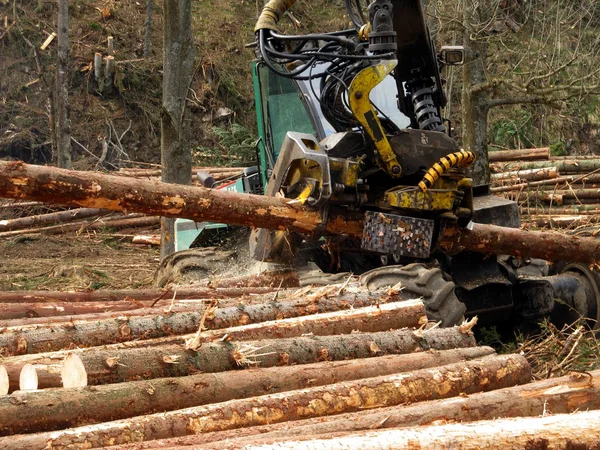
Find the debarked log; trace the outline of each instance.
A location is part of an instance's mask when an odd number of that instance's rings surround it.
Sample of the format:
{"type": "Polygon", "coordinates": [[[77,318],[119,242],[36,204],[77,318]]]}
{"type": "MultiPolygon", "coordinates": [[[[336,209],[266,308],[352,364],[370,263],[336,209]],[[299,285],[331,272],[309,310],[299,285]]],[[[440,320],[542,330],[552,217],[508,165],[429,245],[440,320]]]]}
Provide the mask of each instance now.
{"type": "Polygon", "coordinates": [[[89,389],[51,389],[30,393],[18,392],[6,397],[0,397],[0,435],[46,431],[102,422],[158,412],[173,410],[236,399],[325,385],[343,381],[374,377],[429,368],[479,358],[493,354],[494,350],[487,346],[403,355],[395,355],[345,361],[325,362],[295,366],[249,369],[245,371],[243,377],[232,371],[173,378],[163,378],[99,386],[89,389]]]}
{"type": "MultiPolygon", "coordinates": [[[[295,338],[237,342],[219,342],[203,344],[197,351],[188,350],[183,344],[144,346],[128,348],[129,343],[83,349],[73,351],[82,359],[87,375],[89,385],[103,384],[154,378],[184,376],[200,372],[210,373],[254,367],[269,367],[380,356],[421,352],[432,349],[441,350],[476,346],[472,333],[461,331],[460,327],[442,329],[434,329],[423,332],[408,330],[328,336],[308,336],[295,338]]],[[[50,366],[63,360],[70,351],[60,351],[48,353],[7,357],[2,360],[11,381],[11,391],[18,389],[17,380],[22,367],[26,364],[50,366]]],[[[60,375],[47,373],[40,380],[40,388],[61,386],[60,375]]]]}
{"type": "Polygon", "coordinates": [[[152,415],[140,416],[129,419],[53,432],[0,438],[0,444],[11,450],[45,448],[61,449],[70,446],[83,446],[93,448],[111,445],[230,429],[330,415],[370,408],[417,402],[431,399],[452,397],[462,393],[467,394],[506,387],[528,382],[531,376],[530,366],[521,355],[489,356],[483,359],[410,372],[338,383],[330,385],[230,401],[152,415]]]}
{"type": "MultiPolygon", "coordinates": [[[[95,173],[71,171],[62,169],[29,165],[19,162],[0,162],[0,197],[20,198],[87,207],[132,211],[161,216],[186,218],[198,221],[209,221],[261,228],[285,230],[308,234],[320,231],[332,235],[363,236],[363,216],[331,208],[325,229],[321,231],[322,217],[320,212],[309,209],[298,203],[281,198],[238,193],[199,187],[184,186],[95,173]]],[[[443,248],[453,251],[458,248],[483,253],[496,253],[552,260],[563,260],[594,264],[600,261],[600,242],[591,238],[557,235],[554,241],[548,237],[548,233],[522,232],[518,230],[490,225],[475,224],[473,230],[449,227],[445,230],[440,243],[443,248]]]]}

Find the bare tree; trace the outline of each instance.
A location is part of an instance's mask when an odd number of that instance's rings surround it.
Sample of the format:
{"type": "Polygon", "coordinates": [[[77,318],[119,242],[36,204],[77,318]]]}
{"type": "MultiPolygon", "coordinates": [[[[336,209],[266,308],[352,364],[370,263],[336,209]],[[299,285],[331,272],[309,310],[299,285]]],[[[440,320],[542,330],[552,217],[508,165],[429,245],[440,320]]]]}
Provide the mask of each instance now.
{"type": "MultiPolygon", "coordinates": [[[[165,0],[164,5],[163,92],[163,105],[161,123],[161,144],[162,180],[169,183],[190,184],[191,180],[192,159],[186,138],[184,117],[186,109],[186,98],[193,75],[193,67],[195,55],[195,49],[191,27],[191,0],[165,0]]],[[[161,222],[161,257],[163,258],[174,252],[174,219],[163,218],[161,222]]]]}
{"type": "Polygon", "coordinates": [[[58,57],[56,79],[56,113],[57,119],[56,123],[57,129],[56,133],[57,137],[56,162],[59,167],[66,168],[71,168],[72,163],[71,150],[71,138],[68,108],[68,82],[69,40],[68,29],[69,25],[68,0],[58,0],[58,28],[57,32],[58,52],[58,57]]]}
{"type": "Polygon", "coordinates": [[[498,106],[522,104],[545,104],[558,106],[567,99],[585,100],[588,96],[600,93],[600,47],[598,43],[597,32],[600,10],[599,2],[592,0],[458,0],[445,2],[435,2],[432,6],[434,15],[442,28],[460,33],[466,50],[466,61],[463,68],[462,109],[462,134],[464,147],[477,153],[479,157],[474,170],[475,184],[482,184],[489,180],[489,170],[487,156],[487,138],[488,116],[490,109],[498,106]]]}

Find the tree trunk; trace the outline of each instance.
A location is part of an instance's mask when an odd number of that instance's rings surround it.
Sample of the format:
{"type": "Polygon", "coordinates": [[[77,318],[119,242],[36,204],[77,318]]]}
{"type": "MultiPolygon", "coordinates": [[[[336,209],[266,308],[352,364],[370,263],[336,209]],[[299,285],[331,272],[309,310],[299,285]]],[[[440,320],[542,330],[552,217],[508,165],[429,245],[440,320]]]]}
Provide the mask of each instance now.
{"type": "Polygon", "coordinates": [[[236,298],[236,303],[238,302],[237,298],[257,294],[264,294],[272,292],[276,289],[271,287],[230,288],[215,288],[182,286],[175,289],[164,290],[160,289],[152,289],[104,290],[77,292],[49,291],[0,291],[0,303],[43,303],[68,302],[78,303],[85,302],[120,302],[124,301],[153,302],[190,299],[217,299],[236,298]]]}
{"type": "Polygon", "coordinates": [[[375,358],[333,362],[324,362],[297,366],[247,370],[241,378],[237,372],[225,372],[193,375],[188,377],[166,378],[99,386],[92,389],[76,389],[46,390],[33,393],[15,393],[7,397],[0,397],[0,415],[3,419],[0,425],[0,435],[46,431],[120,419],[163,411],[169,411],[212,403],[325,385],[344,381],[375,377],[445,365],[478,358],[493,354],[494,350],[488,347],[478,347],[408,355],[386,356],[375,358]]]}
{"type": "Polygon", "coordinates": [[[149,58],[151,54],[151,45],[152,23],[152,16],[153,4],[154,0],[146,0],[146,14],[145,29],[144,50],[143,54],[144,58],[149,58]]]}
{"type": "MultiPolygon", "coordinates": [[[[548,186],[550,187],[563,184],[572,182],[576,178],[573,176],[569,176],[567,177],[560,177],[552,179],[546,179],[538,181],[521,183],[517,184],[502,186],[493,187],[490,189],[491,193],[496,193],[516,191],[520,191],[524,189],[535,187],[544,186],[548,186]]],[[[502,180],[498,180],[501,182],[497,184],[501,184],[502,180]]]]}
{"type": "Polygon", "coordinates": [[[489,161],[492,162],[520,161],[539,160],[550,160],[550,147],[544,148],[523,149],[513,150],[493,151],[489,153],[489,161]]]}
{"type": "Polygon", "coordinates": [[[548,167],[544,168],[521,170],[495,173],[491,175],[491,180],[496,182],[503,181],[517,180],[536,181],[551,179],[559,179],[559,173],[556,167],[548,167]]]}
{"type": "MultiPolygon", "coordinates": [[[[161,126],[161,149],[162,181],[167,183],[190,184],[192,164],[191,151],[187,144],[185,125],[184,120],[188,90],[192,80],[195,50],[191,27],[191,0],[165,0],[164,5],[163,79],[163,96],[161,126]]],[[[161,221],[161,259],[174,252],[175,248],[174,235],[174,219],[163,217],[161,221]]]]}
{"type": "Polygon", "coordinates": [[[0,232],[15,230],[19,230],[31,227],[56,223],[70,222],[84,218],[88,218],[110,213],[110,211],[94,208],[80,208],[72,210],[62,211],[53,213],[36,215],[9,220],[0,221],[0,232]]]}
{"type": "Polygon", "coordinates": [[[506,355],[411,372],[338,383],[331,385],[243,399],[128,419],[57,432],[15,436],[0,439],[0,445],[10,445],[10,450],[40,448],[45,446],[57,448],[67,445],[85,445],[87,449],[116,444],[201,433],[316,417],[376,407],[396,405],[491,390],[528,382],[531,376],[530,366],[521,355],[506,355]]]}
{"type": "Polygon", "coordinates": [[[225,339],[237,341],[254,340],[270,337],[277,338],[295,337],[310,333],[318,336],[350,333],[354,330],[374,332],[418,326],[427,321],[423,304],[419,299],[341,311],[336,303],[332,312],[304,316],[310,309],[304,301],[297,305],[261,305],[227,308],[212,312],[210,306],[201,310],[128,317],[122,314],[118,316],[101,320],[94,319],[85,321],[76,320],[66,323],[41,325],[35,324],[3,328],[0,332],[0,346],[4,356],[63,350],[74,344],[79,347],[90,347],[134,340],[176,335],[182,335],[181,340],[192,339],[194,344],[191,348],[199,347],[204,343],[225,339]],[[209,330],[197,335],[185,335],[195,331],[201,323],[209,330]],[[265,321],[279,316],[283,318],[275,320],[265,321]]]}
{"type": "Polygon", "coordinates": [[[81,318],[73,316],[86,315],[91,315],[101,314],[108,311],[108,314],[115,316],[115,312],[133,310],[141,308],[143,304],[125,301],[119,302],[93,302],[71,303],[62,302],[44,303],[5,303],[0,301],[0,327],[7,327],[23,325],[34,323],[38,324],[50,322],[68,322],[81,318]]]}
{"type": "MultiPolygon", "coordinates": [[[[385,448],[474,449],[504,450],[508,448],[513,449],[560,449],[597,450],[600,439],[600,411],[590,411],[564,415],[554,415],[532,418],[502,419],[462,424],[436,425],[422,428],[389,430],[318,439],[307,437],[298,441],[283,441],[272,444],[244,445],[244,450],[282,450],[286,449],[301,450],[327,449],[332,450],[377,450],[385,448]],[[418,442],[418,447],[413,446],[418,442]]],[[[227,446],[228,450],[235,450],[243,447],[227,446]]]]}
{"type": "Polygon", "coordinates": [[[58,0],[58,28],[57,32],[58,50],[58,54],[56,82],[56,100],[57,122],[57,137],[56,162],[59,168],[71,168],[72,163],[71,148],[71,136],[69,118],[68,92],[69,88],[69,41],[68,0],[58,0]]]}
{"type": "MultiPolygon", "coordinates": [[[[490,172],[488,154],[488,139],[487,134],[489,103],[487,93],[473,89],[485,81],[485,73],[484,64],[487,51],[486,42],[473,40],[467,26],[464,35],[463,44],[465,51],[465,62],[463,66],[462,103],[462,139],[464,149],[476,153],[476,159],[470,172],[474,186],[490,184],[490,172]]],[[[472,16],[478,15],[477,7],[469,7],[465,5],[463,9],[464,15],[463,24],[479,23],[479,20],[474,20],[472,16]]]]}
{"type": "MultiPolygon", "coordinates": [[[[93,385],[165,377],[185,376],[199,372],[209,373],[240,369],[244,367],[269,367],[371,357],[392,354],[401,354],[475,346],[475,341],[471,333],[462,333],[459,327],[442,329],[435,329],[420,333],[404,330],[374,333],[362,333],[337,336],[308,336],[296,338],[238,342],[220,342],[203,344],[197,351],[188,350],[182,345],[171,344],[153,345],[151,340],[142,341],[141,346],[133,347],[128,343],[82,349],[76,352],[83,362],[88,375],[88,384],[93,385]]],[[[8,371],[11,382],[11,391],[15,389],[13,381],[18,379],[18,375],[25,364],[40,365],[52,365],[63,359],[70,351],[59,351],[47,353],[3,358],[2,363],[8,371]]],[[[60,376],[53,377],[49,374],[40,383],[40,388],[60,386],[60,376]]]]}
{"type": "Polygon", "coordinates": [[[583,174],[600,169],[600,159],[578,159],[574,158],[569,160],[549,161],[538,161],[506,163],[494,163],[491,168],[496,172],[517,171],[535,169],[548,168],[552,167],[555,168],[563,175],[574,173],[583,174]]]}
{"type": "MultiPolygon", "coordinates": [[[[592,378],[585,377],[581,378],[571,377],[555,378],[494,391],[406,406],[396,406],[299,421],[294,422],[260,426],[230,431],[213,432],[204,434],[141,443],[130,448],[137,450],[172,448],[182,445],[195,445],[202,444],[202,449],[213,450],[234,449],[253,441],[268,444],[282,440],[336,433],[349,433],[365,430],[404,427],[413,427],[437,423],[468,422],[480,420],[490,420],[499,417],[527,417],[540,416],[545,413],[560,414],[600,408],[600,371],[590,372],[592,378]]],[[[118,446],[112,450],[124,450],[118,446]]]]}
{"type": "MultiPolygon", "coordinates": [[[[282,229],[307,234],[313,233],[321,222],[321,214],[296,204],[289,204],[285,199],[194,187],[151,182],[133,178],[117,177],[95,173],[86,173],[14,163],[0,163],[0,197],[11,198],[26,198],[61,204],[96,207],[114,210],[127,210],[202,221],[211,221],[259,228],[282,229]]],[[[553,260],[562,260],[594,264],[600,260],[600,242],[595,239],[551,233],[526,232],[492,225],[475,224],[473,230],[453,228],[446,229],[440,243],[444,249],[453,251],[460,247],[465,250],[493,254],[504,254],[553,260]]],[[[326,234],[339,235],[362,236],[363,230],[362,216],[336,211],[332,206],[325,230],[326,234]]]]}

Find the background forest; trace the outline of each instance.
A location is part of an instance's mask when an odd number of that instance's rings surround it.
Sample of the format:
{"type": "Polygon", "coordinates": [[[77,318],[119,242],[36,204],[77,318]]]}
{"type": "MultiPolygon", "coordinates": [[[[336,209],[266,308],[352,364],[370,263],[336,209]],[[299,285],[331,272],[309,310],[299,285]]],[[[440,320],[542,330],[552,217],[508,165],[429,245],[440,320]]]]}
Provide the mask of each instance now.
{"type": "MultiPolygon", "coordinates": [[[[452,68],[444,73],[449,102],[444,115],[451,119],[458,139],[464,144],[486,146],[489,150],[549,146],[555,155],[600,153],[600,3],[593,0],[479,0],[455,0],[426,3],[432,33],[438,45],[465,45],[469,62],[462,68],[452,68]]],[[[70,0],[69,4],[69,108],[74,169],[117,168],[135,162],[160,163],[160,137],[163,15],[162,2],[129,1],[70,0]],[[104,61],[114,57],[109,76],[94,73],[94,57],[104,61]]],[[[195,162],[234,164],[248,162],[252,157],[256,132],[250,63],[255,53],[246,45],[252,42],[258,2],[235,0],[203,0],[192,4],[193,36],[197,47],[192,81],[188,94],[188,123],[195,162]]],[[[0,157],[11,157],[39,163],[50,162],[56,142],[54,119],[57,40],[39,48],[57,28],[57,2],[40,0],[0,0],[0,157]]],[[[289,32],[329,31],[350,27],[342,0],[299,1],[291,14],[282,21],[289,32]]]]}

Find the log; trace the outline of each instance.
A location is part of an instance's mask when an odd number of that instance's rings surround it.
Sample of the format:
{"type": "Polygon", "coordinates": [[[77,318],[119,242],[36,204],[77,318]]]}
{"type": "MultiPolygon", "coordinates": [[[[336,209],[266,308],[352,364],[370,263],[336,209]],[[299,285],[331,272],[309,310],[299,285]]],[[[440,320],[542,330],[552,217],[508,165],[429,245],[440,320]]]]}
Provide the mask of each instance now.
{"type": "MultiPolygon", "coordinates": [[[[88,384],[93,385],[165,377],[185,376],[199,372],[210,373],[254,367],[269,367],[371,357],[384,355],[422,352],[430,349],[443,350],[476,346],[472,333],[462,333],[459,327],[442,329],[434,329],[418,333],[408,330],[371,333],[362,333],[334,336],[308,336],[296,338],[238,342],[219,342],[205,344],[195,352],[177,344],[151,345],[151,341],[143,341],[142,346],[130,346],[136,343],[127,343],[81,349],[74,351],[82,360],[88,376],[88,384]]],[[[17,388],[12,379],[17,379],[22,367],[26,364],[50,367],[60,363],[72,351],[59,351],[48,353],[7,357],[2,360],[11,381],[11,391],[17,388]]],[[[60,376],[49,371],[42,373],[38,372],[40,388],[61,386],[60,376]]]]}
{"type": "Polygon", "coordinates": [[[461,251],[477,249],[478,252],[493,254],[507,254],[528,258],[538,258],[550,261],[574,261],[595,264],[600,262],[600,240],[592,238],[581,238],[548,231],[538,232],[506,228],[493,225],[474,224],[473,230],[461,229],[447,229],[439,244],[451,253],[457,253],[461,251]]]}
{"type": "Polygon", "coordinates": [[[61,448],[68,445],[95,448],[110,445],[230,429],[336,414],[370,408],[410,403],[432,399],[452,397],[462,393],[467,394],[500,388],[528,382],[531,375],[530,366],[521,355],[503,355],[411,372],[343,382],[335,384],[213,404],[157,414],[141,416],[123,420],[60,431],[0,438],[0,446],[7,445],[11,449],[61,448]]]}
{"type": "Polygon", "coordinates": [[[274,288],[264,287],[238,288],[218,288],[214,289],[203,287],[181,286],[174,289],[165,290],[159,289],[100,290],[79,292],[45,291],[0,291],[0,303],[19,303],[66,302],[75,303],[88,302],[157,301],[164,299],[173,300],[196,299],[215,299],[234,298],[258,294],[273,292],[274,288]]]}
{"type": "MultiPolygon", "coordinates": [[[[108,175],[29,165],[19,162],[0,162],[0,197],[28,199],[47,202],[108,209],[136,211],[168,217],[179,217],[199,221],[205,220],[259,228],[280,229],[310,234],[318,230],[322,220],[319,212],[311,210],[282,198],[237,193],[228,191],[176,185],[108,175]]],[[[563,260],[595,264],[600,258],[595,239],[559,236],[560,244],[555,244],[544,235],[491,225],[475,224],[473,230],[447,228],[440,241],[443,248],[452,251],[459,249],[487,253],[496,253],[554,260],[563,260]]],[[[324,230],[325,234],[362,236],[363,227],[362,216],[357,216],[331,208],[328,221],[324,230]]]]}
{"type": "Polygon", "coordinates": [[[6,370],[3,365],[0,365],[0,396],[3,396],[9,393],[9,379],[8,374],[6,370]]]}
{"type": "Polygon", "coordinates": [[[155,226],[160,223],[159,217],[150,216],[148,217],[118,218],[96,220],[93,223],[88,221],[44,227],[12,231],[0,232],[0,238],[12,237],[24,234],[42,233],[47,234],[61,234],[71,232],[89,231],[111,229],[136,228],[140,227],[155,226]]]}
{"type": "Polygon", "coordinates": [[[513,180],[540,181],[542,180],[559,178],[559,173],[556,167],[545,167],[541,168],[524,170],[519,170],[504,172],[501,171],[491,174],[491,181],[495,182],[513,180]]]}
{"type": "Polygon", "coordinates": [[[263,287],[284,288],[299,287],[300,283],[298,275],[295,271],[287,270],[279,271],[265,271],[258,274],[249,275],[232,278],[214,278],[209,281],[209,286],[214,288],[223,287],[233,288],[240,287],[263,287]]]}
{"type": "MultiPolygon", "coordinates": [[[[132,310],[145,306],[139,302],[129,301],[116,301],[114,302],[85,302],[77,303],[63,302],[41,303],[6,303],[0,302],[0,327],[16,326],[20,324],[32,323],[35,319],[42,318],[49,318],[68,321],[74,319],[70,316],[77,315],[95,314],[110,311],[111,316],[114,312],[132,310]],[[17,323],[11,320],[19,320],[17,323]]],[[[36,321],[36,323],[43,323],[43,321],[36,321]]]]}
{"type": "Polygon", "coordinates": [[[54,389],[41,391],[31,394],[19,392],[0,399],[0,435],[46,431],[132,417],[162,411],[169,411],[239,398],[244,398],[336,383],[412,371],[475,359],[494,354],[494,350],[487,346],[407,355],[399,355],[344,361],[314,363],[301,366],[250,369],[244,372],[244,378],[236,372],[223,372],[211,374],[201,374],[176,378],[166,378],[98,386],[93,389],[54,389]]]}
{"type": "MultiPolygon", "coordinates": [[[[441,400],[437,400],[405,406],[395,406],[313,419],[307,419],[291,423],[273,424],[231,431],[223,431],[141,443],[131,447],[139,450],[165,448],[173,448],[180,445],[195,445],[202,444],[202,449],[211,450],[230,448],[236,448],[251,441],[265,443],[305,436],[315,436],[333,433],[349,433],[365,430],[411,427],[448,422],[468,422],[494,419],[500,417],[532,417],[547,413],[558,414],[571,413],[583,410],[600,408],[600,371],[592,371],[589,376],[554,378],[504,389],[441,400]]],[[[113,450],[122,450],[121,446],[115,446],[113,450]]]]}
{"type": "MultiPolygon", "coordinates": [[[[569,183],[574,181],[577,178],[573,176],[567,176],[565,177],[560,177],[556,178],[530,182],[514,184],[513,185],[497,186],[490,188],[490,193],[497,193],[518,191],[525,190],[532,187],[546,186],[550,186],[569,183]]],[[[498,180],[501,184],[504,180],[498,180]]]]}
{"type": "Polygon", "coordinates": [[[548,161],[538,161],[518,163],[496,163],[490,164],[492,171],[496,173],[510,171],[517,171],[546,168],[554,168],[564,175],[574,173],[585,173],[594,171],[600,169],[600,159],[577,159],[573,158],[568,160],[548,161]]]}
{"type": "Polygon", "coordinates": [[[96,208],[79,208],[72,210],[62,211],[46,214],[35,215],[16,219],[0,221],[0,232],[15,230],[56,223],[64,223],[86,218],[94,217],[111,213],[108,211],[96,208]]]}
{"type": "Polygon", "coordinates": [[[0,329],[0,345],[4,356],[37,353],[61,350],[73,345],[87,347],[165,336],[180,335],[182,341],[189,339],[194,341],[193,350],[203,343],[225,339],[238,341],[268,338],[284,338],[300,336],[304,334],[327,335],[350,333],[354,330],[374,332],[418,326],[427,322],[424,304],[419,300],[402,301],[341,311],[347,305],[346,301],[323,303],[319,306],[303,300],[286,304],[256,305],[218,309],[214,311],[208,306],[201,310],[141,316],[125,315],[98,320],[74,320],[67,323],[31,324],[0,329]],[[204,327],[215,331],[204,331],[195,336],[185,333],[193,333],[202,322],[204,327]],[[316,309],[329,312],[307,315],[316,309]]]}
{"type": "Polygon", "coordinates": [[[148,245],[152,245],[156,246],[160,245],[160,235],[137,235],[132,238],[132,244],[148,245]]]}
{"type": "Polygon", "coordinates": [[[550,160],[550,147],[544,148],[520,149],[513,150],[509,150],[489,151],[489,161],[492,162],[521,161],[544,160],[550,160]]]}
{"type": "MultiPolygon", "coordinates": [[[[461,424],[436,425],[413,429],[400,429],[360,433],[342,436],[338,435],[320,438],[308,437],[294,441],[287,440],[270,444],[244,445],[244,450],[281,450],[285,449],[304,450],[326,449],[331,450],[349,450],[410,449],[414,448],[425,449],[476,449],[503,450],[508,448],[515,449],[565,449],[597,450],[600,439],[600,411],[590,411],[571,414],[530,418],[502,419],[461,424]]],[[[243,448],[235,446],[226,446],[230,450],[243,448]]]]}

